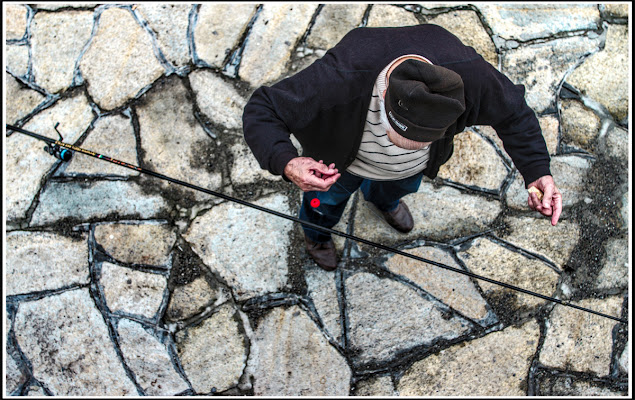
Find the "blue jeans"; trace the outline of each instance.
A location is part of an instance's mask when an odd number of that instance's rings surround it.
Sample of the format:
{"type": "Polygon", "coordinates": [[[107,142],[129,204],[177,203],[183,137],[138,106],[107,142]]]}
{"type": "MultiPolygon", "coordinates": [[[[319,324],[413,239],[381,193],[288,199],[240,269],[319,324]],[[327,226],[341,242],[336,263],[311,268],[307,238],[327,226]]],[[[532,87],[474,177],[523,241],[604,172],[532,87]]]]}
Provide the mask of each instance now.
{"type": "MultiPolygon", "coordinates": [[[[360,187],[366,201],[373,203],[381,211],[388,212],[397,208],[400,199],[408,194],[417,192],[423,176],[423,171],[414,176],[394,181],[374,181],[356,176],[344,171],[336,183],[326,192],[314,191],[305,192],[299,215],[300,219],[328,228],[335,226],[341,218],[349,198],[360,187]],[[319,199],[320,205],[316,208],[311,207],[310,202],[315,198],[319,199]]],[[[328,242],[331,238],[331,234],[302,225],[306,236],[314,242],[328,242]]]]}

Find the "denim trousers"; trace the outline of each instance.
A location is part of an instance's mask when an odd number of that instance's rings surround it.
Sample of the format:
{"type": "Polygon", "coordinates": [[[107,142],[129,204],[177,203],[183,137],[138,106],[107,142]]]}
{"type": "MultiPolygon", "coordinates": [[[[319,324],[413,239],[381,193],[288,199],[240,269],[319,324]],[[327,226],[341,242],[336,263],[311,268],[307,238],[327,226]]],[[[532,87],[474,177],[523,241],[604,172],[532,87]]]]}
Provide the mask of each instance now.
{"type": "MultiPolygon", "coordinates": [[[[380,211],[389,212],[397,208],[401,198],[408,194],[417,192],[423,176],[423,171],[411,177],[393,181],[375,181],[359,177],[344,171],[336,183],[326,192],[316,191],[305,192],[299,214],[300,219],[328,228],[335,226],[341,218],[349,198],[360,187],[365,200],[374,204],[380,211]],[[314,208],[311,203],[316,197],[319,201],[319,206],[314,208]]],[[[321,243],[331,240],[332,234],[302,225],[306,236],[313,241],[321,243]]]]}

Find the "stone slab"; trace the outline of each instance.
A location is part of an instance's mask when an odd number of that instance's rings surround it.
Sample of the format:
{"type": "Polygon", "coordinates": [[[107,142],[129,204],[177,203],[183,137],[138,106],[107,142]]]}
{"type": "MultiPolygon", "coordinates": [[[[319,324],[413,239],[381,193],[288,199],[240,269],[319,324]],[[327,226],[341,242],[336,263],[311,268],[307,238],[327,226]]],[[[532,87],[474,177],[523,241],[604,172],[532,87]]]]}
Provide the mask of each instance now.
{"type": "Polygon", "coordinates": [[[135,5],[135,10],[139,14],[147,21],[149,29],[155,32],[159,47],[168,61],[177,67],[181,67],[187,64],[191,59],[189,52],[188,34],[189,18],[190,13],[193,6],[189,4],[159,4],[141,3],[135,5]]]}
{"type": "Polygon", "coordinates": [[[170,254],[176,240],[176,235],[173,229],[168,225],[159,223],[113,223],[111,224],[99,224],[95,226],[94,233],[95,242],[103,247],[107,254],[120,262],[131,264],[140,264],[158,266],[166,266],[170,260],[170,254]]]}

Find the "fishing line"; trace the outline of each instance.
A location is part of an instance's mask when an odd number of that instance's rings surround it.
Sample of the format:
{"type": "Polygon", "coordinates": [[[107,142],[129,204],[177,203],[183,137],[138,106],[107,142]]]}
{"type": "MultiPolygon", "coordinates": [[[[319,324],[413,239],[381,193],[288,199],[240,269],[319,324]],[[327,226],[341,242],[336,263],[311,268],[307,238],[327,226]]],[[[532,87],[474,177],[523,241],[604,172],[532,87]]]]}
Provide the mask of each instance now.
{"type": "MultiPolygon", "coordinates": [[[[61,150],[65,149],[74,151],[124,167],[164,180],[205,193],[264,212],[328,233],[333,234],[399,255],[455,272],[480,280],[484,281],[545,300],[617,321],[621,323],[627,323],[627,320],[609,315],[570,303],[509,284],[456,268],[384,245],[325,227],[261,206],[183,181],[131,164],[67,143],[49,138],[6,123],[6,129],[24,134],[43,141],[47,143],[49,148],[61,150]]],[[[65,162],[71,159],[67,155],[67,160],[57,157],[65,162]]]]}

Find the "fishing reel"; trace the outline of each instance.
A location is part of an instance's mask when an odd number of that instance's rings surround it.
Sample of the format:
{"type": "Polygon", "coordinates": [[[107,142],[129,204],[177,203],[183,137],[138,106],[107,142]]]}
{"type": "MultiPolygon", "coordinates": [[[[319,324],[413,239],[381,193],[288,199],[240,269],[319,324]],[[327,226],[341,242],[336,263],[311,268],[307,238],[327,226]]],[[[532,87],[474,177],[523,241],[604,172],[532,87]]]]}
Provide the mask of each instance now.
{"type": "MultiPolygon", "coordinates": [[[[53,156],[64,162],[67,162],[71,160],[73,155],[72,151],[62,147],[58,144],[54,143],[51,143],[44,146],[44,150],[53,156]]],[[[60,142],[63,142],[63,138],[61,134],[57,129],[59,121],[54,127],[60,138],[60,142]]]]}

